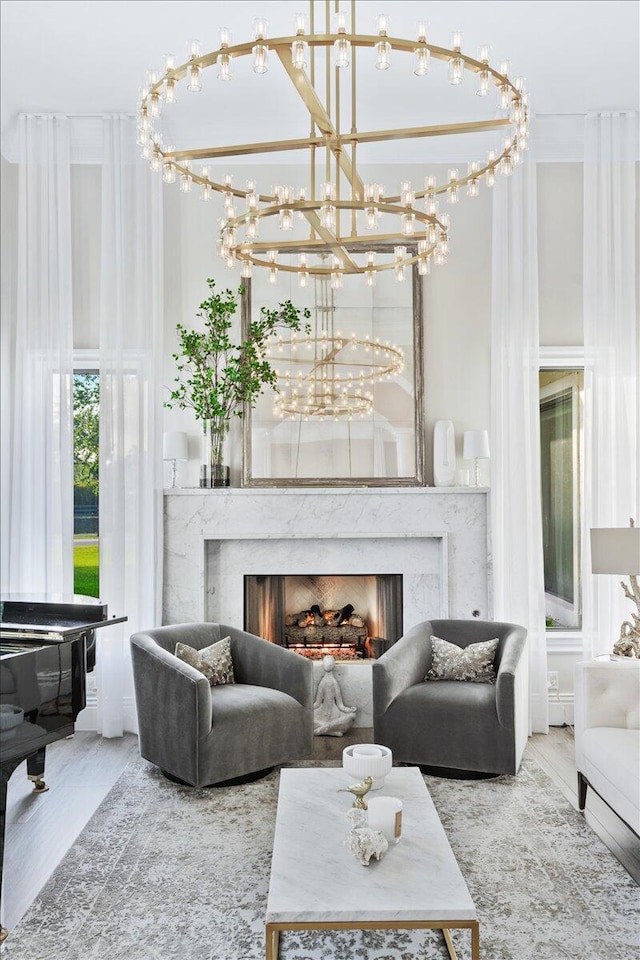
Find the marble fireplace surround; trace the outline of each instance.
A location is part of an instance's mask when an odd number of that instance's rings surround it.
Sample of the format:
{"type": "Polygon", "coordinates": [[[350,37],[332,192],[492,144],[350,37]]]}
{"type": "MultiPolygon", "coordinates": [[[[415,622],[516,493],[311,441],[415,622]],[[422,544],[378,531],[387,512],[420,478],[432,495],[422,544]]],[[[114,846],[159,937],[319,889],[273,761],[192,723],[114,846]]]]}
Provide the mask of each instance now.
{"type": "Polygon", "coordinates": [[[490,561],[488,545],[487,489],[479,488],[337,488],[200,490],[183,488],[165,491],[163,623],[214,621],[243,625],[244,574],[293,574],[402,573],[404,629],[431,617],[470,618],[476,609],[482,619],[492,617],[490,561]]]}

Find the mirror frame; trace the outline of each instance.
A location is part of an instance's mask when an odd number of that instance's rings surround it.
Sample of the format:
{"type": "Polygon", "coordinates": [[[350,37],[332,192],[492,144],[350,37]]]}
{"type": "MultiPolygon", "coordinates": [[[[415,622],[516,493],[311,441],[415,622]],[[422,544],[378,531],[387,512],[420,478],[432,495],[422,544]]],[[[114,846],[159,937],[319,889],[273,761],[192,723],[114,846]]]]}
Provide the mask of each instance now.
{"type": "MultiPolygon", "coordinates": [[[[424,389],[423,281],[414,262],[412,266],[414,378],[414,418],[415,474],[409,477],[384,477],[282,478],[264,477],[256,478],[252,476],[252,410],[249,404],[245,404],[242,417],[243,445],[242,486],[249,488],[347,487],[425,487],[424,389]]],[[[243,340],[247,335],[252,306],[251,291],[251,280],[243,280],[244,293],[241,298],[241,326],[243,340]]]]}

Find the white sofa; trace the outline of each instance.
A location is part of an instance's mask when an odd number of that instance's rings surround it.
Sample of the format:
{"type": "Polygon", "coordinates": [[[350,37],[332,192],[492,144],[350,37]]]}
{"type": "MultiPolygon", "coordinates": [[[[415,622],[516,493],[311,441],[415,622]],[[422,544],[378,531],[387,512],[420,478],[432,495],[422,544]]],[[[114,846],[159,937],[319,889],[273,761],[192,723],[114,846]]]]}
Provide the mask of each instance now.
{"type": "Polygon", "coordinates": [[[588,786],[592,788],[635,833],[640,835],[640,661],[593,661],[576,664],[574,698],[575,750],[578,779],[579,808],[584,811],[588,786]]]}

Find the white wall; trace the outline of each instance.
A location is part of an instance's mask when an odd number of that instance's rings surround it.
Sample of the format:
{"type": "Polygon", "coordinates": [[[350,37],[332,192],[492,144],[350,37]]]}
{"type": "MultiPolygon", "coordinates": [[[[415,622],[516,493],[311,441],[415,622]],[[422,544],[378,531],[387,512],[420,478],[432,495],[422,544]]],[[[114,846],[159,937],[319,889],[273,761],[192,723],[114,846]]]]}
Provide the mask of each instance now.
{"type": "Polygon", "coordinates": [[[583,276],[582,247],[583,221],[583,172],[581,163],[541,163],[537,165],[540,344],[546,346],[573,346],[583,344],[582,288],[583,276]]]}

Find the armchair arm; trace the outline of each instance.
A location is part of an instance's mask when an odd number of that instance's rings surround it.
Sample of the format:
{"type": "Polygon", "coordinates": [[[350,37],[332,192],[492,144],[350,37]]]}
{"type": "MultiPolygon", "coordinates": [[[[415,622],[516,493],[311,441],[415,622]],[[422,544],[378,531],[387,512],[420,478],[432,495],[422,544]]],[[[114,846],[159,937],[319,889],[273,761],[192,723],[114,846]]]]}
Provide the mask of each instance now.
{"type": "Polygon", "coordinates": [[[174,742],[178,731],[183,742],[193,742],[206,736],[211,731],[211,699],[209,682],[198,670],[183,662],[157,644],[151,637],[144,633],[136,633],[130,640],[137,710],[141,744],[156,754],[164,749],[166,744],[174,742]]]}
{"type": "Polygon", "coordinates": [[[512,625],[504,632],[501,644],[501,656],[497,674],[496,691],[496,706],[499,723],[504,729],[514,730],[516,714],[516,677],[519,672],[526,671],[526,631],[523,627],[512,625]]]}
{"type": "Polygon", "coordinates": [[[312,709],[314,700],[313,667],[311,661],[280,646],[236,628],[220,624],[221,636],[231,636],[234,671],[236,682],[268,687],[282,691],[297,700],[303,707],[312,709]]]}
{"type": "Polygon", "coordinates": [[[383,656],[372,664],[373,701],[375,716],[379,716],[385,712],[393,701],[402,691],[424,679],[430,666],[432,657],[431,640],[432,627],[430,622],[426,621],[415,626],[394,644],[389,649],[383,656]]]}

